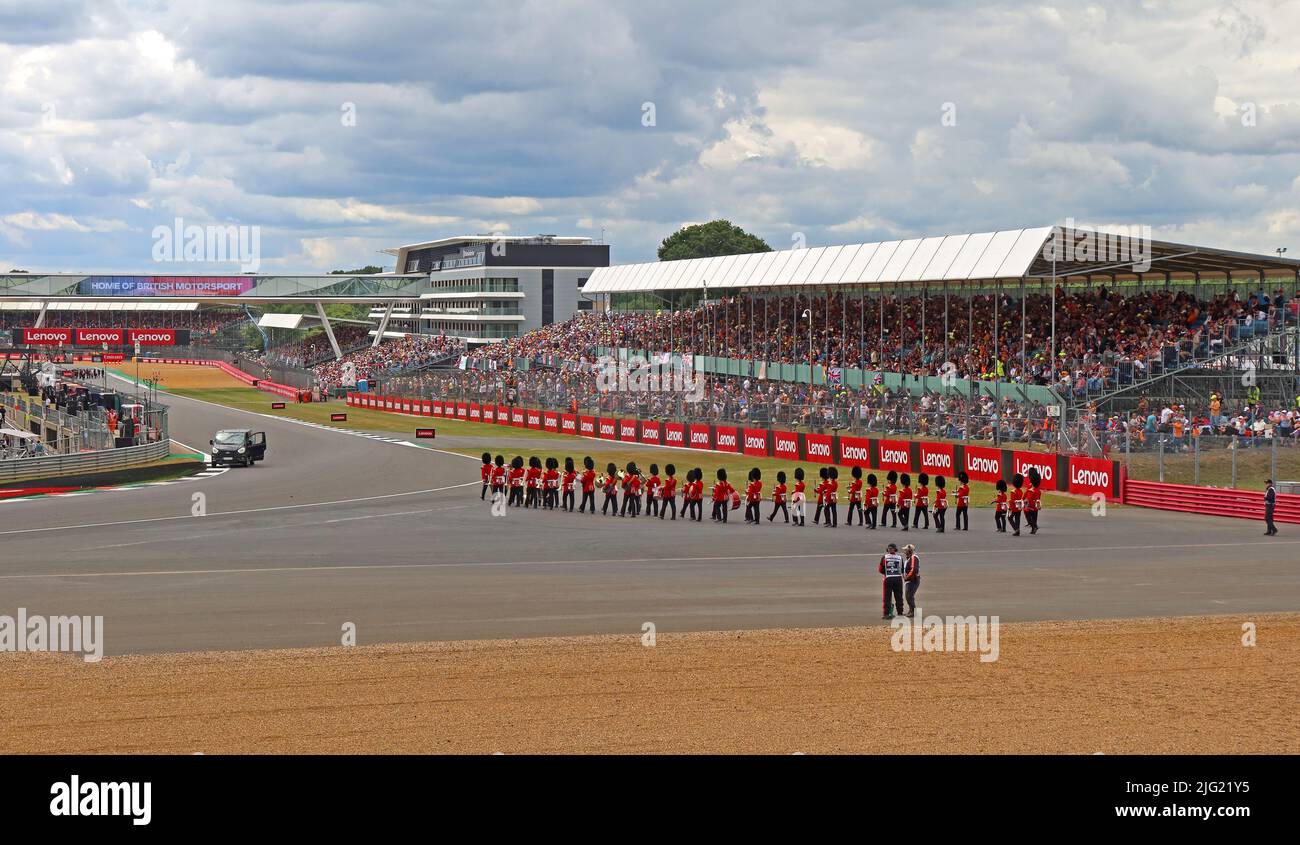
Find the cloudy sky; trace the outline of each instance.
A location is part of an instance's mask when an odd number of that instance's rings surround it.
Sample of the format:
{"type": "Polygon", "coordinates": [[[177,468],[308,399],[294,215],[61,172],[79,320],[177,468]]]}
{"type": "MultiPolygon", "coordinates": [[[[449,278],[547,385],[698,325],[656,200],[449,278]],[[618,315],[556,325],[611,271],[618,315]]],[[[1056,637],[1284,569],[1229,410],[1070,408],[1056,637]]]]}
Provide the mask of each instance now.
{"type": "MultiPolygon", "coordinates": [[[[783,249],[801,234],[809,246],[1064,222],[1152,226],[1156,237],[1262,252],[1300,242],[1300,0],[996,3],[738,2],[583,0],[436,2],[294,2],[290,0],[0,0],[0,270],[176,273],[152,260],[153,227],[173,223],[260,226],[263,272],[315,272],[387,261],[380,248],[462,233],[605,235],[617,263],[653,258],[658,241],[684,223],[726,217],[783,249]]],[[[186,272],[234,271],[234,265],[189,267],[186,272]]]]}

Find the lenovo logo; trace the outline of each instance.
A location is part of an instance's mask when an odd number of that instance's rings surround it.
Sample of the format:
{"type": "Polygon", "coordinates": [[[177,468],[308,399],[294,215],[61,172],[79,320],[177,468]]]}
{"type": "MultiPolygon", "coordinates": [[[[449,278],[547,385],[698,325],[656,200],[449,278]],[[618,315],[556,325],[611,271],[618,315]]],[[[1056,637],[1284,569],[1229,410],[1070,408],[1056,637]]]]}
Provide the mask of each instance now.
{"type": "Polygon", "coordinates": [[[809,440],[807,442],[807,451],[810,456],[830,457],[831,451],[829,443],[818,442],[809,440]]]}
{"type": "Polygon", "coordinates": [[[852,460],[865,461],[869,460],[869,454],[866,448],[858,446],[841,445],[841,460],[852,460]]]}
{"type": "Polygon", "coordinates": [[[767,443],[766,437],[761,435],[746,435],[745,442],[745,448],[750,449],[766,449],[767,443]]]}
{"type": "Polygon", "coordinates": [[[906,450],[888,449],[881,449],[881,463],[904,464],[909,463],[909,456],[906,450]]]}
{"type": "Polygon", "coordinates": [[[1109,488],[1111,484],[1109,472],[1102,470],[1091,470],[1079,468],[1071,468],[1070,483],[1076,485],[1103,488],[1109,488]]]}
{"type": "Polygon", "coordinates": [[[976,457],[972,456],[967,459],[968,471],[991,474],[997,474],[1001,472],[1000,464],[1000,460],[992,458],[976,457]]]}
{"type": "Polygon", "coordinates": [[[707,447],[709,443],[709,435],[708,431],[692,431],[690,435],[690,442],[693,447],[697,445],[707,447]]]}

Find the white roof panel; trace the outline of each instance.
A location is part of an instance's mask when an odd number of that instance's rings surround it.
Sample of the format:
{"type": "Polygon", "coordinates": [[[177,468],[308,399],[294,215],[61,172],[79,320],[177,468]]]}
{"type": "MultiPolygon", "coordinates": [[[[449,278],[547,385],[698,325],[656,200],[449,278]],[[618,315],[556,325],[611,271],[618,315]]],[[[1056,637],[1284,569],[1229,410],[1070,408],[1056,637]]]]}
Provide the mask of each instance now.
{"type": "Polygon", "coordinates": [[[790,258],[781,268],[776,280],[776,285],[785,286],[796,284],[796,275],[800,266],[806,263],[810,256],[811,250],[807,248],[789,249],[790,258]]]}
{"type": "Polygon", "coordinates": [[[824,275],[821,281],[830,284],[841,283],[844,279],[844,272],[850,265],[855,255],[859,252],[863,245],[847,245],[842,248],[824,275]]]}
{"type": "MultiPolygon", "coordinates": [[[[876,282],[880,279],[882,272],[901,242],[897,241],[881,242],[865,264],[853,278],[855,280],[870,283],[876,282]]],[[[861,253],[855,263],[856,265],[861,259],[861,253]]],[[[854,268],[850,266],[850,275],[854,268]]]]}
{"type": "Polygon", "coordinates": [[[840,254],[850,247],[844,246],[834,246],[826,248],[806,279],[808,284],[821,284],[825,279],[829,270],[833,265],[840,254]]]}
{"type": "Polygon", "coordinates": [[[921,280],[943,280],[950,279],[949,270],[969,237],[969,235],[953,235],[944,238],[941,244],[934,254],[921,276],[921,280]]]}
{"type": "Polygon", "coordinates": [[[775,284],[784,266],[791,259],[791,250],[775,251],[767,255],[771,256],[769,260],[760,264],[757,268],[759,275],[755,282],[761,286],[771,286],[775,284]]]}
{"type": "Polygon", "coordinates": [[[987,232],[969,235],[948,271],[948,278],[952,279],[963,280],[970,278],[974,268],[992,240],[995,233],[987,232]]]}
{"type": "Polygon", "coordinates": [[[736,284],[745,287],[752,287],[756,283],[753,274],[753,269],[759,262],[766,253],[751,253],[743,256],[736,269],[735,276],[736,284]]]}
{"type": "Polygon", "coordinates": [[[725,257],[717,272],[719,285],[723,287],[732,287],[736,286],[734,283],[740,264],[743,262],[744,254],[733,254],[725,257]]]}
{"type": "Polygon", "coordinates": [[[968,277],[974,279],[988,279],[995,278],[998,270],[1019,238],[1023,230],[1006,230],[995,233],[988,246],[968,277]]]}
{"type": "Polygon", "coordinates": [[[1047,238],[1052,233],[1052,227],[1025,229],[1010,251],[997,273],[1001,277],[1007,277],[1018,278],[1026,275],[1034,260],[1039,254],[1047,238]]]}
{"type": "Polygon", "coordinates": [[[684,259],[670,262],[663,262],[665,266],[662,272],[662,275],[657,281],[663,288],[674,289],[678,288],[678,280],[682,278],[686,272],[690,263],[696,259],[684,259]]]}
{"type": "Polygon", "coordinates": [[[944,237],[932,237],[923,239],[902,271],[901,279],[909,281],[916,281],[922,279],[925,270],[945,239],[944,237]]]}
{"type": "Polygon", "coordinates": [[[878,281],[883,282],[895,282],[903,280],[902,272],[906,265],[921,243],[921,239],[909,239],[900,243],[897,249],[887,263],[882,271],[878,281]]]}
{"type": "Polygon", "coordinates": [[[807,284],[814,269],[827,251],[826,246],[802,250],[806,254],[796,271],[792,275],[791,280],[793,284],[807,284]]]}

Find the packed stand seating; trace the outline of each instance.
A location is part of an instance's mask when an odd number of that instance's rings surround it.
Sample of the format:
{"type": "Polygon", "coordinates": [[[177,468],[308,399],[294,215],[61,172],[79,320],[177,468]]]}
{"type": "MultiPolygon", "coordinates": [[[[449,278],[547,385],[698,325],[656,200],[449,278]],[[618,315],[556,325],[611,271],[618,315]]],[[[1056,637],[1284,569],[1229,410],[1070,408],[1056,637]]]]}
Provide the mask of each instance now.
{"type": "MultiPolygon", "coordinates": [[[[265,363],[280,366],[306,368],[332,355],[332,347],[328,337],[324,331],[320,330],[298,341],[273,347],[260,357],[265,363]]],[[[341,325],[332,328],[337,342],[342,350],[351,350],[369,340],[369,328],[363,326],[341,325]]]]}
{"type": "Polygon", "coordinates": [[[521,359],[544,363],[595,359],[597,346],[660,350],[785,363],[809,362],[809,321],[799,315],[812,310],[812,357],[817,365],[937,376],[951,360],[957,377],[1057,386],[1067,398],[1083,398],[1133,382],[1152,370],[1209,358],[1283,323],[1296,324],[1297,298],[1280,290],[1243,295],[1231,289],[1200,301],[1187,291],[1159,289],[1130,293],[1099,287],[1089,291],[1058,289],[1056,300],[1056,363],[1049,362],[1053,299],[1048,291],[1028,293],[1024,305],[1024,368],[1022,364],[1021,302],[1012,292],[949,297],[945,345],[945,301],[941,295],[895,299],[885,292],[882,334],[881,298],[834,295],[827,297],[737,298],[678,312],[583,312],[570,319],[473,351],[479,366],[521,359]]]}
{"type": "Polygon", "coordinates": [[[1166,451],[1184,452],[1199,448],[1229,445],[1233,440],[1241,448],[1273,441],[1290,446],[1300,445],[1300,402],[1288,407],[1269,406],[1248,397],[1227,401],[1215,392],[1189,407],[1186,403],[1154,403],[1142,398],[1131,412],[1100,416],[1090,407],[1082,422],[1093,427],[1107,451],[1150,451],[1162,445],[1166,451]]]}
{"type": "Polygon", "coordinates": [[[429,335],[415,334],[384,342],[373,348],[367,347],[347,354],[340,360],[327,362],[313,368],[318,380],[323,387],[331,389],[342,385],[343,365],[348,362],[355,364],[357,379],[373,379],[378,376],[398,373],[426,366],[459,354],[462,350],[461,340],[443,335],[429,335]]]}

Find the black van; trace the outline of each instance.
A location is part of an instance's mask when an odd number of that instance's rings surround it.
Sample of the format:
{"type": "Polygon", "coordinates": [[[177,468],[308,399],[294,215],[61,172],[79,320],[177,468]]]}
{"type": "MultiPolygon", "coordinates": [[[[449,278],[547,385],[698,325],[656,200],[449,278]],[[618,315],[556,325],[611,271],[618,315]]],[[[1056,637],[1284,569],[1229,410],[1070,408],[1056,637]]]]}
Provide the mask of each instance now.
{"type": "Polygon", "coordinates": [[[228,429],[219,431],[209,443],[212,447],[211,464],[215,466],[226,464],[239,464],[243,466],[251,466],[265,458],[266,444],[265,432],[255,432],[248,429],[228,429]]]}

